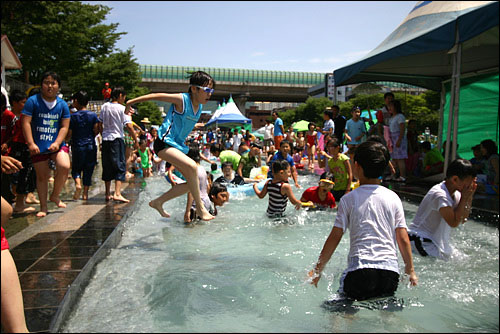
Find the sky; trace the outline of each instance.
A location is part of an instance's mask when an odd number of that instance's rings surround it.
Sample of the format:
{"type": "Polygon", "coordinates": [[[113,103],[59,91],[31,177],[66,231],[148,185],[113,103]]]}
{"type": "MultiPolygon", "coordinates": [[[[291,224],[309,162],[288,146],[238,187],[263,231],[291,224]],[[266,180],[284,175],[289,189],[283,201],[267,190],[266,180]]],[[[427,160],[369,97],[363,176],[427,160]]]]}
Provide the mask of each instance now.
{"type": "Polygon", "coordinates": [[[137,62],[142,65],[164,65],[311,72],[327,73],[357,61],[376,47],[397,28],[415,5],[415,1],[139,1],[85,1],[85,3],[102,4],[112,8],[103,24],[118,23],[117,32],[127,32],[116,44],[117,48],[125,50],[131,47],[137,62]]]}

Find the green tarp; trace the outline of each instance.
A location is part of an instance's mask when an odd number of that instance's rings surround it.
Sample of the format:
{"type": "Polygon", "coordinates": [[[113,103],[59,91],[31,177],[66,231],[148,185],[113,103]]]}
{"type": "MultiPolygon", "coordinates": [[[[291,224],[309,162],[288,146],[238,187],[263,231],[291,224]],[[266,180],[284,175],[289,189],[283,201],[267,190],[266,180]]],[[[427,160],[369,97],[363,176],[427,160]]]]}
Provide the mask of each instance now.
{"type": "MultiPolygon", "coordinates": [[[[476,76],[460,80],[460,97],[458,115],[458,127],[457,140],[458,142],[457,155],[465,159],[471,159],[473,156],[471,148],[486,139],[491,139],[498,144],[499,136],[499,73],[476,76]]],[[[447,134],[447,129],[450,100],[450,83],[445,84],[446,94],[446,102],[444,107],[443,138],[443,149],[447,134]]],[[[451,138],[454,132],[451,128],[451,138]]]]}

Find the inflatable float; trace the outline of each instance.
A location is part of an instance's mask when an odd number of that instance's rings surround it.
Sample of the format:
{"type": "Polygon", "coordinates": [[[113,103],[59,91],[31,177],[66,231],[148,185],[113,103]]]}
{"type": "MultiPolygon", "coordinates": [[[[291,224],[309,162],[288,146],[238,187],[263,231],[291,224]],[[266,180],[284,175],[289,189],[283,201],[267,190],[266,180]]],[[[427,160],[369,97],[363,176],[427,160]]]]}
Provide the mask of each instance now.
{"type": "MultiPolygon", "coordinates": [[[[252,196],[256,195],[252,185],[255,183],[245,183],[247,184],[234,186],[228,185],[227,187],[229,195],[230,193],[230,198],[246,196],[252,196]]],[[[251,179],[258,180],[257,185],[257,189],[262,190],[264,186],[267,179],[268,166],[262,166],[260,167],[254,167],[251,171],[249,175],[251,179]]]]}

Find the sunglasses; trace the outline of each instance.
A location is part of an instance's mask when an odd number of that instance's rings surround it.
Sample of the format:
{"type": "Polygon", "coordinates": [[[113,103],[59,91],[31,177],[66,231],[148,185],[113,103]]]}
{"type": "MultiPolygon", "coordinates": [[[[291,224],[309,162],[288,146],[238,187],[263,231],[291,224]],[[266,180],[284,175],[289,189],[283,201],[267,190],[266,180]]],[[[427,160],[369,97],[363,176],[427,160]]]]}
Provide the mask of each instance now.
{"type": "Polygon", "coordinates": [[[208,87],[198,86],[194,86],[201,89],[205,92],[211,94],[214,92],[214,89],[208,87]]]}

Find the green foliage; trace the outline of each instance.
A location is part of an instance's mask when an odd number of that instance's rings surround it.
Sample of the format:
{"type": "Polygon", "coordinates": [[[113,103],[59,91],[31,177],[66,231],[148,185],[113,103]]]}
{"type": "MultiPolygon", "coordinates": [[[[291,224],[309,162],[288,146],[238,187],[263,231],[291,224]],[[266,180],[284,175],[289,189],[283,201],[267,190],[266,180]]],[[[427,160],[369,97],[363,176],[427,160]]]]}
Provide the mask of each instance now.
{"type": "MultiPolygon", "coordinates": [[[[161,113],[156,103],[149,101],[139,103],[133,106],[137,109],[137,113],[132,116],[133,121],[139,124],[139,123],[143,118],[148,117],[152,125],[160,125],[163,120],[161,113]]],[[[127,96],[127,99],[131,99],[151,93],[147,87],[140,87],[136,86],[127,96]]]]}
{"type": "Polygon", "coordinates": [[[323,113],[326,107],[330,107],[334,104],[326,97],[319,98],[315,98],[309,97],[304,104],[299,105],[297,108],[288,110],[284,113],[280,113],[280,117],[283,120],[285,129],[290,126],[294,122],[304,120],[311,122],[313,122],[318,125],[323,124],[323,113]]]}
{"type": "MultiPolygon", "coordinates": [[[[395,99],[400,100],[403,108],[403,112],[407,120],[413,119],[416,120],[416,127],[418,132],[423,132],[428,125],[433,133],[437,134],[438,130],[439,116],[440,97],[439,93],[432,91],[427,91],[417,96],[408,94],[401,92],[395,92],[395,99]]],[[[323,122],[323,113],[325,108],[334,105],[327,97],[315,98],[309,97],[305,103],[300,105],[296,108],[290,109],[279,114],[283,121],[286,128],[293,123],[301,120],[305,120],[313,122],[317,125],[322,126],[323,122]]],[[[380,109],[385,105],[383,93],[375,94],[360,94],[346,102],[339,102],[340,114],[344,116],[349,120],[352,116],[351,111],[354,106],[360,107],[362,111],[370,109],[375,111],[380,109]]]]}
{"type": "Polygon", "coordinates": [[[23,79],[32,84],[39,84],[42,73],[47,70],[56,71],[64,81],[78,75],[94,60],[107,55],[111,53],[117,40],[124,34],[115,32],[118,24],[105,25],[101,23],[111,10],[108,6],[84,4],[78,1],[2,1],[2,18],[1,27],[2,33],[7,35],[23,65],[23,79]]]}
{"type": "Polygon", "coordinates": [[[122,51],[111,54],[107,56],[100,57],[93,62],[89,64],[76,75],[71,77],[68,82],[71,90],[74,91],[82,89],[87,91],[92,100],[98,100],[102,99],[102,94],[101,92],[104,87],[105,82],[109,82],[111,88],[122,85],[127,93],[132,92],[135,87],[141,82],[141,78],[139,70],[139,64],[132,57],[132,49],[126,51],[122,51]]]}

